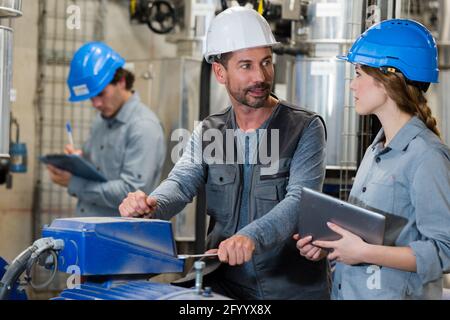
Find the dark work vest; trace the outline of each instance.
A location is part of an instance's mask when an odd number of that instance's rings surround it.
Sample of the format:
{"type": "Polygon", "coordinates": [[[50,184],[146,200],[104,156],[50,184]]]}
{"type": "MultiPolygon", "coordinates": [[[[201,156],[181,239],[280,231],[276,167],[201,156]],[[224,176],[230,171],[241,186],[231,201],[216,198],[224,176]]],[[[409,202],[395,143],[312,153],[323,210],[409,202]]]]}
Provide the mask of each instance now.
{"type": "MultiPolygon", "coordinates": [[[[262,293],[264,299],[329,299],[329,293],[327,261],[311,262],[301,257],[290,234],[289,239],[266,252],[254,255],[253,262],[256,276],[251,279],[246,275],[239,279],[239,271],[233,282],[259,288],[262,293]]],[[[222,112],[208,117],[203,122],[202,135],[209,129],[214,129],[221,132],[223,137],[221,155],[223,163],[216,164],[209,162],[204,166],[206,171],[206,187],[207,213],[211,218],[213,225],[207,239],[207,249],[217,248],[220,242],[232,236],[237,232],[243,180],[243,165],[236,162],[230,164],[230,159],[237,160],[237,151],[236,137],[230,145],[235,150],[228,150],[225,136],[236,129],[231,107],[222,112]]],[[[289,175],[291,161],[304,131],[315,117],[324,120],[318,115],[282,101],[280,102],[267,127],[267,150],[271,150],[272,129],[278,129],[279,139],[279,160],[278,171],[267,174],[265,170],[269,165],[258,158],[253,167],[249,198],[249,223],[265,215],[285,198],[289,175]]],[[[203,152],[209,143],[202,139],[203,152]]],[[[245,296],[245,293],[237,293],[238,296],[245,296]]],[[[249,299],[256,298],[250,295],[245,297],[249,299]]]]}

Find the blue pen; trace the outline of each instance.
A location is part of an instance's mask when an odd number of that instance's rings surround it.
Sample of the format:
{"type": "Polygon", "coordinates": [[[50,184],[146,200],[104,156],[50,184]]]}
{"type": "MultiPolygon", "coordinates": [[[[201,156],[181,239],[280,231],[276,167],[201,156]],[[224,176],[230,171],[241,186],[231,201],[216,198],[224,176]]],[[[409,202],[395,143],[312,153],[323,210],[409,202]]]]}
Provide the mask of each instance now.
{"type": "Polygon", "coordinates": [[[69,140],[69,142],[73,147],[74,145],[74,144],[72,132],[72,128],[69,120],[68,122],[67,120],[66,124],[66,128],[69,140]]]}

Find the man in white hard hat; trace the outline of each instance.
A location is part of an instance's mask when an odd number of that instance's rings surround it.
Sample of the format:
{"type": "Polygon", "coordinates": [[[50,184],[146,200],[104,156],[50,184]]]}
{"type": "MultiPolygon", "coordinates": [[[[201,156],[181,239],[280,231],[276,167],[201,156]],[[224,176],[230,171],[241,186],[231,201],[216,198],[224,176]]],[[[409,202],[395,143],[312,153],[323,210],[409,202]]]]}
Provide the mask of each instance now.
{"type": "Polygon", "coordinates": [[[292,237],[296,232],[298,216],[297,208],[301,199],[301,188],[306,187],[321,190],[324,178],[325,127],[322,119],[317,115],[280,100],[271,93],[274,79],[272,48],[277,43],[266,20],[254,10],[240,7],[234,7],[224,11],[213,20],[207,35],[206,60],[211,63],[217,81],[226,87],[232,105],[222,112],[208,117],[195,129],[188,146],[167,179],[149,196],[141,192],[130,194],[120,205],[121,216],[131,217],[148,216],[152,218],[169,219],[194,198],[201,187],[205,186],[207,199],[207,212],[212,221],[207,241],[208,252],[218,252],[219,260],[207,260],[208,270],[213,271],[203,279],[215,291],[236,299],[329,299],[328,267],[326,261],[311,262],[299,255],[292,237]],[[216,143],[216,152],[209,152],[211,137],[221,138],[222,143],[216,143]],[[192,161],[199,153],[203,156],[201,162],[192,161]],[[271,155],[270,164],[266,161],[268,149],[271,155]],[[230,130],[233,135],[229,140],[230,130]]]}

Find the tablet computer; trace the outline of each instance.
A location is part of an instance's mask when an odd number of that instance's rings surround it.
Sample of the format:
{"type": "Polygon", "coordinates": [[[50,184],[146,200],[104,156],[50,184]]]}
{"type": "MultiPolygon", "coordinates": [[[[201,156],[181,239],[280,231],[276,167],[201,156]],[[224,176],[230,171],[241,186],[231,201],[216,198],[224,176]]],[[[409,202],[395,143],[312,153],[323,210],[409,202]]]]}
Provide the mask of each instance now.
{"type": "Polygon", "coordinates": [[[301,237],[313,236],[313,240],[335,241],[342,237],[334,232],[327,226],[327,222],[333,223],[359,236],[367,243],[378,245],[382,245],[385,231],[385,216],[380,214],[332,197],[308,188],[302,188],[301,201],[299,211],[299,225],[298,230],[301,237]]]}
{"type": "Polygon", "coordinates": [[[93,181],[102,182],[107,182],[107,179],[89,162],[80,156],[76,155],[58,154],[51,154],[40,157],[40,161],[46,164],[52,165],[58,168],[69,172],[76,176],[89,180],[93,181]]]}

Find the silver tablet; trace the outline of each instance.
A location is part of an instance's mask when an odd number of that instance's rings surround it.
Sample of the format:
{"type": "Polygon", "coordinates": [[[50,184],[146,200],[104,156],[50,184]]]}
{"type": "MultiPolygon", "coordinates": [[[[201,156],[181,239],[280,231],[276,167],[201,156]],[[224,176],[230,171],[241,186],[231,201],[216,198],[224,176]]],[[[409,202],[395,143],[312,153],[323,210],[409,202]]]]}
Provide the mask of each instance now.
{"type": "Polygon", "coordinates": [[[340,239],[341,236],[332,231],[327,225],[327,222],[331,222],[359,236],[368,243],[382,246],[385,228],[385,216],[332,197],[308,188],[302,188],[301,201],[299,211],[299,226],[298,230],[301,237],[312,236],[314,240],[334,241],[340,239]]]}

